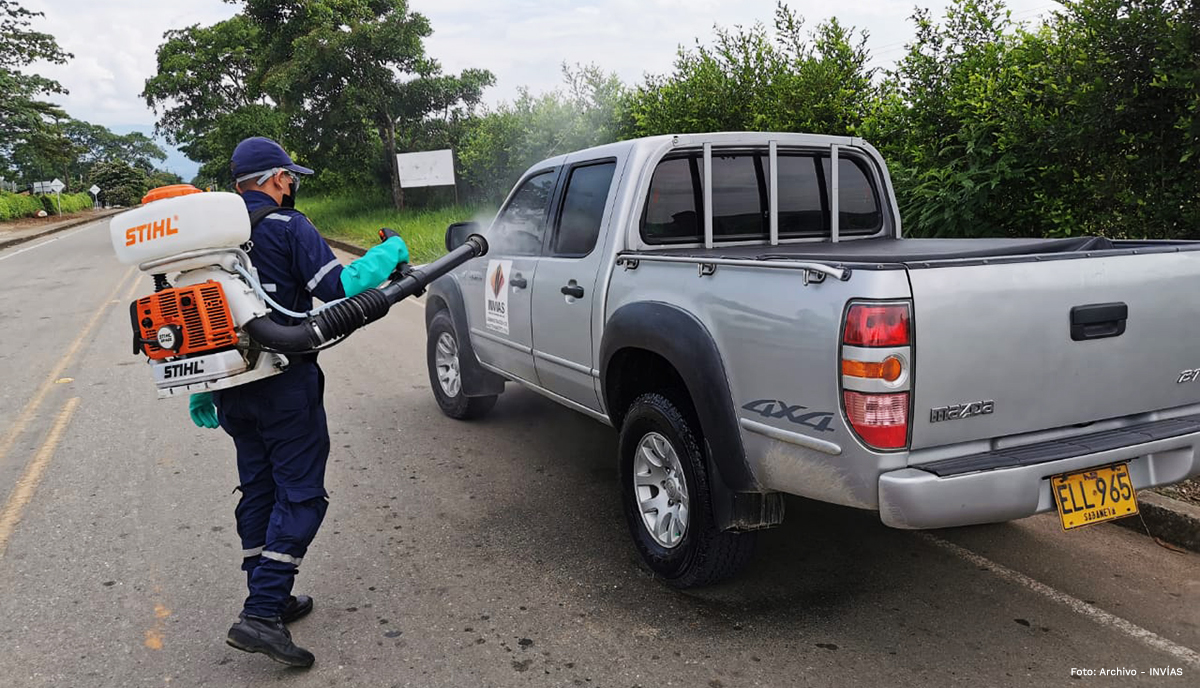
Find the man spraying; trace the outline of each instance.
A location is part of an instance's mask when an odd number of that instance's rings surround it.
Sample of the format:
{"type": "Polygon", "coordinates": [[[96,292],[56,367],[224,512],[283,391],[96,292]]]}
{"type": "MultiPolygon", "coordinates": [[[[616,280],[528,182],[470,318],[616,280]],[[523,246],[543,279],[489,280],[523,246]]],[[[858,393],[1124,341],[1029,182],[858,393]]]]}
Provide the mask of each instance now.
{"type": "MultiPolygon", "coordinates": [[[[287,355],[290,363],[284,373],[236,387],[191,395],[190,414],[197,427],[222,428],[234,439],[241,495],[235,513],[249,592],[239,621],[230,628],[226,642],[239,650],[264,653],[278,662],[306,668],[314,663],[314,654],[294,644],[286,625],[313,610],[312,598],[291,594],[296,572],[326,513],[327,501],[324,479],[330,443],[323,404],[324,378],[315,353],[287,355]]],[[[243,198],[252,223],[250,253],[265,290],[283,307],[299,314],[312,310],[314,296],[325,303],[358,294],[382,283],[410,255],[402,239],[394,235],[348,266],[342,266],[311,222],[293,207],[301,176],[314,171],[296,164],[280,145],[268,138],[254,137],[239,142],[232,155],[231,168],[235,189],[243,198]]],[[[283,325],[296,324],[297,320],[273,311],[269,318],[283,325]]]]}

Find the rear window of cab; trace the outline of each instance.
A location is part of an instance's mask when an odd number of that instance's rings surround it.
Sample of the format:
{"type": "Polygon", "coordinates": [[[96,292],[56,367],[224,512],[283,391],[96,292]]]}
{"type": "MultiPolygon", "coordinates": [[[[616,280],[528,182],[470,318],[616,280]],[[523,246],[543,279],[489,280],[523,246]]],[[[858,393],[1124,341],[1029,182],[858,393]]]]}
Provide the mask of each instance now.
{"type": "MultiPolygon", "coordinates": [[[[767,152],[712,152],[713,195],[713,241],[765,240],[769,235],[768,194],[770,161],[767,152]]],[[[695,243],[703,241],[703,155],[699,152],[664,157],[655,170],[640,225],[642,239],[650,244],[695,243]]],[[[829,155],[780,152],[778,156],[779,238],[818,238],[831,236],[829,197],[830,161],[829,155]]],[[[839,235],[873,235],[882,229],[883,217],[876,189],[863,162],[854,157],[839,157],[839,235]]]]}

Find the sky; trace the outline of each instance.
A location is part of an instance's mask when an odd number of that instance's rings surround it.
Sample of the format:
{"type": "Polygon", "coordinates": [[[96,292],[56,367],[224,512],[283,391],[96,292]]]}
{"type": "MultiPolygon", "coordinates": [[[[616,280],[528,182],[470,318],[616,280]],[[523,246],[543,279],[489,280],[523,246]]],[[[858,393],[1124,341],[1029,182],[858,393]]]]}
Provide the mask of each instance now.
{"type": "MultiPolygon", "coordinates": [[[[628,84],[637,84],[646,75],[670,71],[678,46],[711,41],[713,26],[750,26],[758,22],[771,26],[776,0],[410,0],[410,8],[429,17],[434,33],[426,42],[427,53],[439,60],[448,73],[481,66],[494,72],[498,83],[484,94],[488,104],[512,99],[522,85],[537,93],[562,85],[562,64],[595,63],[608,72],[615,72],[628,84]]],[[[35,65],[34,70],[63,84],[71,93],[54,98],[71,116],[122,131],[151,131],[157,118],[139,96],[145,81],[155,73],[155,52],[166,30],[197,24],[209,25],[234,15],[239,5],[217,0],[19,0],[27,9],[46,13],[33,21],[35,29],[55,35],[61,47],[75,56],[65,65],[35,65]]],[[[901,56],[914,31],[908,18],[916,5],[932,8],[939,17],[947,2],[924,0],[857,0],[843,4],[817,0],[792,0],[788,3],[811,27],[835,13],[843,24],[867,30],[875,65],[889,66],[901,56]]],[[[1008,0],[1014,19],[1030,22],[1058,7],[1054,0],[1008,0]]],[[[176,153],[164,165],[190,179],[196,168],[176,153]]]]}

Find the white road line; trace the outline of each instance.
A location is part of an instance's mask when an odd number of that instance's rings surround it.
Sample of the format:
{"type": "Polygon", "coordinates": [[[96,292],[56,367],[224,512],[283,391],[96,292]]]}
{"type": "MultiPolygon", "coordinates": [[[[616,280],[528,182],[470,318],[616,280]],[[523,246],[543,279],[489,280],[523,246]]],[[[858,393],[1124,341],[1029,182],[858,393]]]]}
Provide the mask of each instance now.
{"type": "Polygon", "coordinates": [[[1000,577],[1024,587],[1067,607],[1099,624],[1119,631],[1153,648],[1163,652],[1195,668],[1200,669],[1200,653],[1172,642],[1123,618],[1119,617],[997,563],[958,545],[926,532],[916,532],[915,535],[935,546],[977,566],[986,568],[1000,577]]]}
{"type": "Polygon", "coordinates": [[[61,233],[53,238],[38,244],[22,248],[6,255],[0,256],[0,261],[2,261],[15,256],[55,242],[69,237],[86,230],[102,222],[102,220],[98,220],[82,227],[65,233],[61,233]]]}

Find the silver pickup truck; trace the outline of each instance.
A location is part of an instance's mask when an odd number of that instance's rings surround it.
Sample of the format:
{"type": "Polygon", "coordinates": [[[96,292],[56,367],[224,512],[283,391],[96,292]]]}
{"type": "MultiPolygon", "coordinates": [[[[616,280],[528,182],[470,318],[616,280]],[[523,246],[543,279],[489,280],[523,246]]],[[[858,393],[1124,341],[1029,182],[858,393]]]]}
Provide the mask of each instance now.
{"type": "MultiPolygon", "coordinates": [[[[875,511],[889,527],[923,529],[1006,521],[1056,509],[1066,530],[1136,513],[1138,489],[1182,481],[1200,472],[1200,242],[1119,240],[1090,237],[1059,239],[904,239],[888,170],[879,153],[862,139],[782,133],[721,133],[656,137],[617,143],[544,160],[524,174],[485,233],[492,251],[433,284],[427,302],[428,364],[433,392],[443,412],[461,420],[485,415],[511,380],[619,430],[619,469],[624,509],[635,545],[648,567],[677,588],[711,583],[736,573],[750,558],[755,531],[782,522],[785,493],[875,511]]],[[[464,222],[447,229],[448,248],[479,226],[464,222]]]]}

